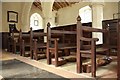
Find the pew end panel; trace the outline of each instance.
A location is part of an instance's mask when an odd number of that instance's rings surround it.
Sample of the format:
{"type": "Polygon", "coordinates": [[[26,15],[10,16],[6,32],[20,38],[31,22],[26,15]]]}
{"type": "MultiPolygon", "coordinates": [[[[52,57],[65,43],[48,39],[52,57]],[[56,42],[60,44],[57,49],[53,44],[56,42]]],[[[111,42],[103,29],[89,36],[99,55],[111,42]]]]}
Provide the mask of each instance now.
{"type": "Polygon", "coordinates": [[[15,44],[19,42],[18,38],[19,40],[19,32],[21,31],[17,30],[16,25],[17,24],[9,24],[9,30],[10,36],[8,38],[9,42],[8,43],[8,51],[11,52],[16,53],[16,50],[19,51],[19,49],[18,45],[15,44]],[[17,46],[17,47],[16,48],[16,46],[17,46]]]}
{"type": "Polygon", "coordinates": [[[37,39],[33,39],[33,57],[35,60],[44,59],[46,58],[46,44],[44,43],[38,43],[38,40],[37,39]]]}
{"type": "Polygon", "coordinates": [[[31,37],[30,42],[30,46],[31,44],[30,50],[31,54],[30,52],[31,58],[31,59],[35,58],[33,59],[37,60],[46,58],[46,43],[44,41],[44,36],[46,36],[46,32],[45,34],[42,30],[42,33],[41,31],[35,32],[37,31],[32,31],[32,29],[31,27],[30,34],[31,35],[30,39],[31,37]]]}
{"type": "Polygon", "coordinates": [[[84,34],[83,31],[94,32],[98,32],[107,33],[108,36],[105,37],[109,37],[108,31],[110,30],[106,29],[99,29],[83,26],[82,27],[81,20],[80,16],[78,16],[77,21],[77,73],[82,73],[82,66],[83,68],[81,57],[82,57],[81,54],[84,53],[84,54],[89,53],[91,56],[91,69],[92,77],[96,77],[96,54],[99,53],[103,52],[107,52],[107,54],[105,55],[109,56],[109,39],[108,42],[106,41],[108,43],[103,43],[104,45],[100,47],[96,47],[96,42],[99,40],[96,38],[87,38],[82,35],[84,34]],[[86,49],[84,48],[85,44],[84,46],[83,41],[85,41],[89,42],[89,46],[88,50],[86,47],[86,49]]]}
{"type": "Polygon", "coordinates": [[[50,23],[48,23],[47,26],[47,63],[50,64],[52,63],[55,64],[56,67],[66,63],[66,60],[61,59],[60,57],[62,57],[65,53],[65,57],[66,56],[70,55],[70,50],[72,49],[76,49],[76,45],[74,44],[75,45],[71,45],[70,40],[65,39],[68,40],[66,42],[64,41],[60,42],[62,43],[58,42],[62,39],[60,38],[64,36],[64,34],[70,35],[74,35],[77,33],[74,31],[70,31],[60,30],[62,29],[58,30],[52,30],[50,27],[50,23]],[[51,53],[54,54],[54,59],[52,59],[51,54],[51,53]],[[58,52],[61,51],[62,51],[62,53],[58,52]],[[62,55],[62,56],[59,55],[63,54],[62,55]]]}

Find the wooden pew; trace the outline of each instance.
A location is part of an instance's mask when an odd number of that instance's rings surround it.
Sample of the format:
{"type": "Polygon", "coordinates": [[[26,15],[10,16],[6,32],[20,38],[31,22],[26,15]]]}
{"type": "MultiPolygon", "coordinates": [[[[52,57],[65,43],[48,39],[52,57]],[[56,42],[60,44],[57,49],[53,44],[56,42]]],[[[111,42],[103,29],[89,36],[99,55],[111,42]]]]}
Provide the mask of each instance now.
{"type": "MultiPolygon", "coordinates": [[[[63,35],[59,36],[60,40],[58,41],[61,43],[65,43],[69,40],[70,43],[76,43],[76,35],[62,34],[63,35]]],[[[54,27],[50,28],[53,30],[57,30],[70,31],[76,31],[76,24],[68,24],[70,25],[66,25],[54,27]]],[[[85,31],[83,35],[86,37],[91,37],[93,35],[89,32],[87,32],[85,31]]],[[[88,26],[92,27],[92,23],[90,22],[88,23],[82,23],[82,26],[88,26]]],[[[88,44],[88,42],[84,42],[84,44],[88,44]]]]}
{"type": "MultiPolygon", "coordinates": [[[[16,53],[17,47],[20,48],[19,37],[19,33],[14,33],[16,32],[12,31],[12,36],[10,36],[11,38],[11,43],[10,43],[12,47],[12,52],[15,53],[16,53]]],[[[19,50],[20,52],[20,49],[19,50]]]]}
{"type": "Polygon", "coordinates": [[[16,25],[17,24],[9,24],[9,33],[10,33],[8,38],[7,36],[8,40],[8,51],[12,52],[11,51],[14,53],[16,53],[15,41],[17,41],[19,37],[19,30],[17,30],[16,25]]]}
{"type": "MultiPolygon", "coordinates": [[[[46,43],[44,43],[44,36],[46,36],[46,33],[42,32],[33,32],[31,27],[30,32],[30,36],[31,34],[30,41],[30,46],[31,44],[30,49],[30,53],[31,51],[30,56],[32,60],[34,56],[35,61],[36,60],[40,59],[39,58],[39,56],[37,55],[42,54],[40,55],[47,53],[42,51],[45,50],[46,50],[46,43]],[[40,52],[40,50],[41,50],[41,51],[40,52]]],[[[47,56],[45,55],[44,55],[45,57],[47,56]]]]}
{"type": "Polygon", "coordinates": [[[23,32],[22,32],[21,28],[20,31],[16,33],[17,32],[12,31],[12,36],[10,36],[11,38],[11,42],[10,40],[12,47],[12,52],[15,53],[17,52],[15,51],[19,51],[19,52],[21,56],[26,54],[24,52],[23,39],[24,41],[25,37],[29,37],[29,34],[26,32],[27,33],[23,32]]]}
{"type": "Polygon", "coordinates": [[[29,48],[29,52],[26,53],[28,53],[27,56],[31,55],[30,56],[30,57],[32,60],[34,56],[34,59],[38,60],[38,52],[39,54],[38,50],[42,49],[46,49],[46,44],[44,44],[44,40],[42,39],[45,37],[42,37],[47,35],[41,30],[33,31],[31,27],[30,30],[30,32],[24,33],[26,32],[22,33],[21,31],[20,35],[21,45],[22,43],[21,47],[22,45],[21,50],[21,55],[25,56],[26,55],[25,52],[26,54],[25,50],[26,52],[25,48],[28,47],[29,48]]]}
{"type": "Polygon", "coordinates": [[[27,58],[30,54],[30,40],[31,42],[30,37],[30,32],[22,32],[21,28],[20,31],[20,35],[19,40],[21,45],[20,48],[20,56],[25,56],[23,57],[27,56],[27,58]],[[26,55],[26,51],[28,51],[27,53],[26,55]],[[27,49],[26,50],[26,48],[27,48],[27,49]]]}
{"type": "Polygon", "coordinates": [[[53,63],[55,64],[56,67],[62,65],[64,63],[64,59],[63,62],[60,60],[59,59],[59,55],[58,57],[59,53],[57,52],[61,51],[68,52],[64,54],[70,54],[70,50],[72,49],[76,49],[76,44],[74,44],[62,43],[64,44],[60,43],[61,44],[58,43],[60,39],[59,36],[64,35],[62,34],[72,35],[76,35],[76,31],[70,31],[56,30],[52,30],[50,27],[50,23],[48,23],[47,26],[47,63],[50,64],[52,63],[52,62],[51,58],[52,60],[51,53],[55,54],[54,55],[55,59],[53,63]],[[53,37],[54,36],[56,37],[53,37]]]}
{"type": "MultiPolygon", "coordinates": [[[[29,37],[30,37],[30,34],[28,32],[22,32],[21,28],[20,31],[17,30],[15,26],[10,27],[10,33],[11,33],[11,36],[9,36],[9,44],[8,45],[9,45],[9,47],[12,47],[12,51],[13,53],[16,53],[16,50],[18,52],[19,51],[21,56],[23,55],[25,55],[25,51],[24,51],[25,50],[23,44],[24,39],[26,41],[24,45],[26,45],[26,42],[28,42],[29,45],[29,41],[28,41],[30,39],[29,37]],[[27,38],[29,38],[27,41],[26,40],[27,38]],[[27,37],[27,38],[26,37],[27,37]]],[[[10,49],[10,48],[7,48],[10,49]]]]}
{"type": "Polygon", "coordinates": [[[98,39],[96,38],[87,38],[83,36],[83,31],[94,32],[99,32],[106,33],[106,37],[108,37],[107,39],[109,39],[109,37],[108,30],[103,29],[99,29],[83,26],[82,27],[81,20],[80,16],[78,16],[77,21],[77,73],[82,73],[82,62],[81,57],[82,59],[81,54],[83,53],[87,54],[88,52],[91,56],[91,67],[92,77],[96,77],[96,65],[97,67],[96,62],[96,54],[102,52],[107,52],[107,56],[109,56],[109,40],[105,41],[108,43],[104,43],[103,47],[97,48],[96,45],[96,41],[98,41],[98,39]],[[84,41],[86,41],[90,42],[89,48],[87,49],[85,49],[85,44],[84,46],[82,42],[84,41]]]}

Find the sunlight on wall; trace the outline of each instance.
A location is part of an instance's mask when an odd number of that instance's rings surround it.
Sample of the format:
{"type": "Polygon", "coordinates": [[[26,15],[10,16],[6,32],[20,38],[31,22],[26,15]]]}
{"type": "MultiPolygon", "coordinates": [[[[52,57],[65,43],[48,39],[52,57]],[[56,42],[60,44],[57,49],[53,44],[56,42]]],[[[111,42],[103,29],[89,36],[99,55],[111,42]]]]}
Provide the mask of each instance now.
{"type": "MultiPolygon", "coordinates": [[[[81,18],[81,21],[82,23],[88,23],[88,22],[92,22],[92,9],[89,6],[86,6],[80,9],[79,9],[79,14],[81,18]]],[[[100,40],[98,42],[96,42],[96,44],[102,44],[103,43],[103,37],[102,37],[103,36],[102,33],[96,33],[96,32],[94,32],[92,33],[92,37],[97,38],[100,40]]],[[[95,28],[99,28],[99,27],[95,27],[95,28]]],[[[102,23],[101,23],[102,24],[102,23]]],[[[101,27],[100,28],[101,28],[101,27]]]]}
{"type": "Polygon", "coordinates": [[[80,9],[79,10],[79,14],[82,20],[80,21],[83,23],[93,22],[92,21],[92,11],[90,7],[88,6],[86,6],[80,9]]]}
{"type": "Polygon", "coordinates": [[[42,27],[43,23],[43,20],[41,16],[37,13],[33,13],[30,18],[30,28],[31,26],[33,30],[43,29],[43,25],[42,27]]]}

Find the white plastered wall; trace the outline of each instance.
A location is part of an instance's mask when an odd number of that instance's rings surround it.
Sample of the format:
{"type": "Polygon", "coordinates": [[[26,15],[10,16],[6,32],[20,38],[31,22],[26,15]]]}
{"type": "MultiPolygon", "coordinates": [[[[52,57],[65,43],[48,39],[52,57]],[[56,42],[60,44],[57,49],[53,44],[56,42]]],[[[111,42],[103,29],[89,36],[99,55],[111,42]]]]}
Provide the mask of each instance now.
{"type": "MultiPolygon", "coordinates": [[[[22,9],[24,9],[23,5],[24,7],[24,2],[3,2],[2,5],[2,30],[0,30],[0,31],[4,32],[8,32],[9,31],[9,27],[8,25],[9,23],[7,21],[7,11],[12,10],[18,12],[18,21],[17,25],[18,31],[21,27],[24,31],[28,31],[29,30],[29,20],[31,14],[33,13],[35,12],[40,13],[41,17],[43,14],[37,10],[39,9],[35,7],[32,10],[31,7],[30,5],[33,4],[31,2],[29,6],[28,4],[28,8],[27,9],[27,6],[25,10],[22,9]],[[28,21],[28,22],[27,22],[23,24],[23,21],[24,23],[27,19],[28,21]],[[26,16],[21,16],[25,14],[26,16]],[[28,11],[28,9],[29,8],[30,11],[28,11]],[[26,12],[23,11],[27,11],[28,12],[26,13],[26,12]],[[29,13],[30,13],[30,16],[29,14],[26,14],[29,13]],[[29,17],[26,17],[27,15],[29,17]]],[[[58,23],[56,24],[60,25],[63,25],[76,23],[76,17],[77,17],[79,13],[79,9],[90,4],[91,3],[85,2],[83,3],[78,3],[69,7],[61,8],[63,9],[58,10],[57,15],[58,13],[58,23]]],[[[105,3],[103,10],[104,10],[103,13],[104,11],[103,18],[105,20],[111,19],[113,18],[113,14],[118,12],[118,3],[116,2],[112,3],[114,2],[111,2],[107,3],[109,2],[105,3]]],[[[52,26],[55,26],[55,12],[52,12],[52,16],[51,21],[52,26]]]]}
{"type": "Polygon", "coordinates": [[[114,13],[118,13],[118,3],[116,2],[106,2],[103,9],[104,13],[103,15],[103,19],[106,20],[113,19],[113,15],[114,13]]]}
{"type": "Polygon", "coordinates": [[[7,22],[7,11],[13,11],[18,12],[18,23],[16,23],[16,24],[18,31],[21,27],[21,9],[22,3],[20,2],[2,2],[2,32],[8,32],[9,30],[9,22],[7,22]]]}
{"type": "MultiPolygon", "coordinates": [[[[73,6],[63,8],[58,11],[58,25],[63,25],[76,23],[76,19],[79,13],[79,9],[92,3],[88,2],[82,2],[84,3],[79,3],[72,5],[73,6]]],[[[113,19],[113,15],[114,13],[118,13],[118,3],[116,2],[106,2],[103,9],[103,20],[113,19]]]]}
{"type": "Polygon", "coordinates": [[[32,4],[32,2],[24,2],[23,5],[22,10],[21,23],[22,21],[21,27],[22,31],[27,32],[29,31],[30,25],[30,17],[29,17],[32,4]]]}
{"type": "Polygon", "coordinates": [[[89,5],[89,3],[85,2],[81,3],[79,3],[72,5],[73,6],[63,8],[58,11],[58,25],[63,25],[76,23],[76,19],[79,14],[79,9],[85,6],[89,5]]]}

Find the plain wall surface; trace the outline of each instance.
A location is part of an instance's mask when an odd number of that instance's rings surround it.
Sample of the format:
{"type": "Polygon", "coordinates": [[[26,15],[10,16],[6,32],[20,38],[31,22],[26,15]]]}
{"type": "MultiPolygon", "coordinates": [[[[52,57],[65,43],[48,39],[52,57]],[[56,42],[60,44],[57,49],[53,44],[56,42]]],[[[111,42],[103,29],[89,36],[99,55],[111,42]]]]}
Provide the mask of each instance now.
{"type": "MultiPolygon", "coordinates": [[[[85,6],[87,6],[91,4],[88,2],[82,2],[84,3],[80,3],[74,4],[71,6],[59,9],[57,12],[57,24],[59,25],[63,25],[76,23],[76,19],[79,13],[79,9],[85,6]]],[[[2,28],[0,28],[0,31],[3,32],[8,32],[9,30],[9,22],[7,22],[7,11],[14,11],[18,12],[18,23],[16,23],[17,29],[19,30],[21,28],[22,20],[21,18],[23,6],[24,2],[2,2],[2,28]]],[[[103,10],[104,13],[103,14],[103,19],[106,20],[113,19],[113,15],[114,13],[118,13],[118,3],[116,2],[109,2],[105,3],[105,4],[103,8],[104,12],[103,10]]],[[[33,6],[31,7],[33,8],[31,8],[29,17],[34,13],[36,12],[40,14],[44,21],[44,18],[42,12],[43,11],[40,11],[37,7],[33,6]]],[[[52,13],[51,23],[54,28],[56,26],[55,19],[56,13],[54,10],[52,13]]],[[[30,28],[28,27],[29,28],[24,28],[26,29],[30,28]]]]}
{"type": "MultiPolygon", "coordinates": [[[[79,9],[85,6],[89,6],[90,4],[91,3],[83,2],[85,3],[81,3],[73,4],[73,5],[69,7],[61,8],[58,12],[58,25],[63,25],[76,23],[76,19],[79,14],[79,9]]],[[[103,20],[106,20],[113,19],[113,15],[114,13],[118,13],[118,3],[116,2],[106,2],[104,6],[103,7],[103,20]]]]}
{"type": "Polygon", "coordinates": [[[18,23],[15,23],[17,27],[15,27],[19,30],[21,26],[21,14],[22,10],[21,12],[22,8],[21,10],[22,6],[22,3],[20,2],[3,2],[2,5],[2,32],[8,32],[9,30],[9,23],[11,22],[7,22],[7,17],[8,17],[7,15],[7,11],[13,11],[18,12],[18,23]]]}

